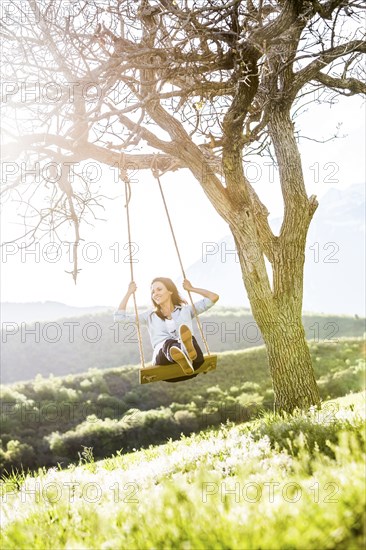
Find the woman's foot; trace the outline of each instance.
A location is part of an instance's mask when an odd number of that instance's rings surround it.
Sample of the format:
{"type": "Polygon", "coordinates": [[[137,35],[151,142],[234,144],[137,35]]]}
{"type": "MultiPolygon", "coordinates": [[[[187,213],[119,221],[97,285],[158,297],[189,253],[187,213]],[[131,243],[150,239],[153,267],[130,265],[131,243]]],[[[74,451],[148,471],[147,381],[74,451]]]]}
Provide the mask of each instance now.
{"type": "Polygon", "coordinates": [[[194,373],[194,370],[190,360],[183,351],[179,348],[175,346],[172,346],[169,351],[169,353],[173,361],[178,364],[186,375],[190,375],[194,373]]]}
{"type": "Polygon", "coordinates": [[[190,329],[187,325],[183,324],[182,324],[179,329],[180,338],[186,350],[190,360],[193,361],[197,358],[197,352],[195,348],[194,347],[192,339],[192,333],[190,329]]]}

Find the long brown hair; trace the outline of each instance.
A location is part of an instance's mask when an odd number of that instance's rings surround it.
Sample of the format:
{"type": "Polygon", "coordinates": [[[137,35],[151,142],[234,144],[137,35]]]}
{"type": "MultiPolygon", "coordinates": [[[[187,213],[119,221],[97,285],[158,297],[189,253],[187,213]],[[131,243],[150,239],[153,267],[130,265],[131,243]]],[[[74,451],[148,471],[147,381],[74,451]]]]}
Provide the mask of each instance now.
{"type": "MultiPolygon", "coordinates": [[[[168,291],[172,292],[171,298],[174,306],[185,304],[188,302],[180,296],[177,288],[173,281],[169,278],[161,277],[157,277],[151,282],[151,286],[156,282],[161,282],[166,287],[168,291]]],[[[153,303],[155,307],[155,312],[161,320],[165,320],[164,314],[163,316],[160,306],[151,298],[153,303]]]]}

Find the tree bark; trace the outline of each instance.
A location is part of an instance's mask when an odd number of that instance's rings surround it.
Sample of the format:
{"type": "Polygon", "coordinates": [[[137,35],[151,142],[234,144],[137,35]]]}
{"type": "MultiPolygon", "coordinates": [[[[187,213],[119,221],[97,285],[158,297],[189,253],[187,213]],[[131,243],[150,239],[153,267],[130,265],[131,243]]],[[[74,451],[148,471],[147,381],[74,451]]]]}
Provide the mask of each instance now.
{"type": "Polygon", "coordinates": [[[275,397],[275,410],[283,410],[291,413],[295,408],[306,409],[313,405],[318,406],[320,402],[319,394],[312,365],[310,353],[302,323],[301,308],[302,295],[299,285],[292,282],[293,273],[302,274],[303,264],[303,251],[301,245],[293,249],[294,254],[291,259],[275,250],[273,254],[276,259],[273,267],[274,273],[281,274],[282,279],[287,281],[287,291],[277,297],[260,275],[260,267],[264,261],[260,248],[260,242],[250,242],[243,239],[243,235],[238,226],[231,226],[243,275],[243,280],[250,302],[253,315],[261,332],[266,348],[275,397]],[[292,267],[296,264],[296,270],[292,267]]]}
{"type": "Polygon", "coordinates": [[[318,406],[320,402],[319,394],[312,365],[309,348],[305,338],[305,332],[301,321],[288,306],[276,316],[277,321],[267,323],[261,330],[263,338],[265,342],[274,391],[275,399],[274,407],[276,411],[281,410],[291,412],[296,408],[305,410],[314,405],[318,406]]]}

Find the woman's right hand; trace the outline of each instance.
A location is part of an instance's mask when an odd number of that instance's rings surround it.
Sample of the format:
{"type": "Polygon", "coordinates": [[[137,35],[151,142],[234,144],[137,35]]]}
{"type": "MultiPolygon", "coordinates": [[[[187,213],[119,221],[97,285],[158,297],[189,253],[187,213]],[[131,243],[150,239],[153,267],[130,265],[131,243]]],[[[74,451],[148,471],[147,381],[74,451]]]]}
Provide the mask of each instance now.
{"type": "Polygon", "coordinates": [[[133,281],[131,281],[128,288],[128,294],[132,295],[137,290],[137,286],[135,282],[133,281]]]}

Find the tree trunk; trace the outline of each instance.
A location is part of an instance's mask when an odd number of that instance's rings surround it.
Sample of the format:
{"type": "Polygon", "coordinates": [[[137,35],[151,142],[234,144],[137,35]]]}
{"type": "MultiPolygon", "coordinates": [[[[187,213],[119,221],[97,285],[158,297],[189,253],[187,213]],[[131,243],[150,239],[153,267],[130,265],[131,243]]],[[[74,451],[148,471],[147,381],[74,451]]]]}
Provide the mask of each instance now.
{"type": "Polygon", "coordinates": [[[283,410],[291,413],[295,408],[307,409],[312,405],[318,405],[320,401],[319,394],[314,374],[308,345],[305,338],[305,334],[301,318],[295,318],[289,306],[284,308],[277,320],[266,324],[261,330],[266,346],[271,376],[272,378],[275,397],[275,410],[283,410]]]}
{"type": "Polygon", "coordinates": [[[274,289],[272,290],[263,275],[264,260],[263,255],[260,251],[260,243],[249,243],[242,233],[239,223],[231,227],[235,241],[243,275],[243,279],[250,302],[253,315],[262,334],[266,347],[275,396],[275,410],[283,410],[291,413],[295,408],[306,409],[313,405],[317,406],[320,401],[308,345],[305,338],[305,333],[302,323],[301,307],[302,302],[303,244],[294,236],[292,251],[291,255],[285,254],[283,248],[273,252],[273,271],[274,289]]]}

